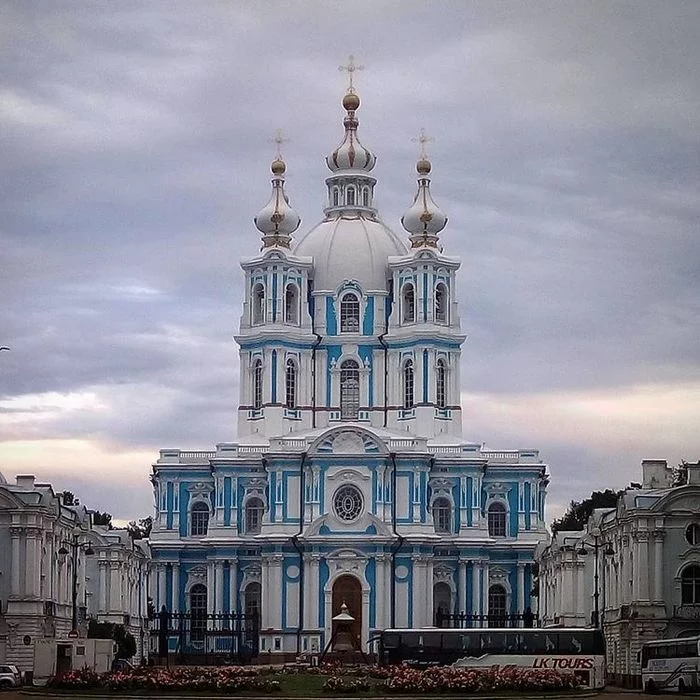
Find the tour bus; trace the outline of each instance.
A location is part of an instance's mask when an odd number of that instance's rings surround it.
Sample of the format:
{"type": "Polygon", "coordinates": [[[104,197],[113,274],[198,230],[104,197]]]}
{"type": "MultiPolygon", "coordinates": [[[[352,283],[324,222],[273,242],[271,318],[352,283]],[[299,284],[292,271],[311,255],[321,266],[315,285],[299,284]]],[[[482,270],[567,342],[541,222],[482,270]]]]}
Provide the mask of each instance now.
{"type": "Polygon", "coordinates": [[[664,690],[675,689],[678,693],[682,693],[693,690],[700,690],[700,636],[694,636],[650,641],[643,644],[641,650],[641,666],[642,682],[645,692],[650,693],[664,690]]]}
{"type": "Polygon", "coordinates": [[[575,674],[583,687],[602,688],[605,684],[605,650],[603,633],[598,629],[580,628],[426,628],[422,629],[387,629],[379,635],[379,661],[384,664],[406,664],[418,667],[437,665],[450,665],[472,667],[512,666],[558,670],[575,674]]]}

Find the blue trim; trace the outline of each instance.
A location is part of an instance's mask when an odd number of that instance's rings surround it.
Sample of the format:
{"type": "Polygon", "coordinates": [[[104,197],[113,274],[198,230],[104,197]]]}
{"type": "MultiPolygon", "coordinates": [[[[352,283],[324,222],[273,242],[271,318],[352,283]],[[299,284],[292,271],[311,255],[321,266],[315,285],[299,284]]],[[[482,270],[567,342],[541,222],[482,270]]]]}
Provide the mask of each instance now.
{"type": "Polygon", "coordinates": [[[224,478],[224,526],[231,526],[231,510],[232,488],[232,479],[229,475],[224,478]]]}
{"type": "Polygon", "coordinates": [[[190,494],[187,488],[187,484],[182,482],[180,484],[180,496],[179,500],[180,510],[180,515],[179,532],[181,537],[186,537],[188,534],[188,527],[189,523],[188,514],[190,498],[190,494]]]}
{"type": "Polygon", "coordinates": [[[173,482],[166,482],[166,505],[167,509],[166,524],[166,529],[173,529],[173,492],[174,486],[173,482]]]}
{"type": "Polygon", "coordinates": [[[319,627],[324,628],[326,623],[325,616],[325,586],[327,585],[329,578],[329,569],[325,558],[321,558],[319,569],[319,591],[317,603],[319,614],[319,627]]]}
{"type": "Polygon", "coordinates": [[[511,567],[508,573],[508,578],[512,592],[511,599],[510,614],[516,614],[518,609],[518,605],[519,601],[517,599],[518,594],[517,587],[517,567],[511,567]]]}
{"type": "Polygon", "coordinates": [[[271,470],[269,477],[269,496],[268,500],[270,515],[270,521],[275,523],[276,519],[276,504],[277,506],[276,490],[277,472],[271,470]]]}
{"type": "Polygon", "coordinates": [[[272,316],[273,324],[277,319],[277,299],[278,275],[275,268],[272,278],[272,316]]]}
{"type": "Polygon", "coordinates": [[[423,278],[423,320],[427,322],[428,317],[427,313],[428,305],[427,307],[428,301],[428,273],[424,271],[423,278]]]}
{"type": "Polygon", "coordinates": [[[473,507],[473,477],[467,475],[466,479],[467,485],[467,501],[466,505],[467,511],[467,526],[469,527],[473,526],[473,515],[472,511],[473,507]]]}
{"type": "Polygon", "coordinates": [[[230,602],[231,580],[231,568],[228,562],[224,566],[223,571],[224,575],[223,582],[223,613],[230,613],[230,602]]]}
{"type": "Polygon", "coordinates": [[[172,565],[167,565],[165,571],[165,603],[166,607],[169,611],[173,611],[173,570],[172,565]]]}
{"type": "MultiPolygon", "coordinates": [[[[466,568],[466,611],[458,610],[458,612],[466,612],[470,614],[476,614],[477,611],[472,610],[473,592],[474,589],[473,584],[473,572],[474,566],[472,562],[468,562],[466,568]]],[[[457,605],[459,609],[459,602],[457,605]]]]}
{"type": "Polygon", "coordinates": [[[518,507],[518,484],[512,484],[507,496],[510,512],[510,525],[508,534],[511,538],[517,536],[519,528],[518,507]]]}
{"type": "Polygon", "coordinates": [[[531,530],[531,484],[528,482],[524,482],[524,505],[523,503],[524,510],[525,530],[531,530]]]}
{"type": "Polygon", "coordinates": [[[334,336],[338,334],[337,327],[337,323],[334,299],[330,296],[326,296],[326,334],[334,336]]]}
{"type": "Polygon", "coordinates": [[[429,380],[428,365],[428,350],[424,348],[423,353],[423,403],[427,403],[429,399],[428,398],[428,384],[429,380]]]}

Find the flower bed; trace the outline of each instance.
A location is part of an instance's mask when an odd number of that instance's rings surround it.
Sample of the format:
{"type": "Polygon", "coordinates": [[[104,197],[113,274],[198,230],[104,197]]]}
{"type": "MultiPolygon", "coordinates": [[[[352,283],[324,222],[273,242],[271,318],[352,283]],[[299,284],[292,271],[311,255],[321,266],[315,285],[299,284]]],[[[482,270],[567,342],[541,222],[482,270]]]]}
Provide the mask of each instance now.
{"type": "Polygon", "coordinates": [[[308,686],[308,695],[378,694],[383,695],[453,693],[458,694],[477,693],[569,691],[580,687],[575,675],[552,670],[510,667],[497,668],[434,667],[425,671],[405,666],[382,667],[376,666],[343,666],[336,664],[328,664],[315,669],[294,666],[281,669],[237,666],[212,667],[139,668],[132,671],[121,671],[99,674],[87,669],[72,671],[50,680],[50,687],[61,690],[96,690],[117,692],[144,692],[204,691],[232,694],[244,691],[248,694],[268,694],[286,690],[294,681],[294,687],[308,686]],[[325,683],[318,676],[326,677],[325,683]]]}

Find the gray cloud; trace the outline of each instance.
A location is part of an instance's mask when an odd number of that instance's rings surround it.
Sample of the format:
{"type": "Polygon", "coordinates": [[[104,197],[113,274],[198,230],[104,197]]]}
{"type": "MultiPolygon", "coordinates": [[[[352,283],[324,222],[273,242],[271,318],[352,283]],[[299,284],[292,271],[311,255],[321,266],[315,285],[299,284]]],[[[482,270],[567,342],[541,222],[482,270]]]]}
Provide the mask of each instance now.
{"type": "MultiPolygon", "coordinates": [[[[0,458],[4,472],[26,468],[16,445],[19,440],[87,440],[109,455],[156,454],[159,446],[202,447],[234,438],[238,382],[234,335],[242,303],[239,258],[259,249],[252,218],[267,199],[275,128],[285,129],[289,195],[304,219],[300,234],[320,219],[326,170],[322,158],[340,141],[344,79],[336,67],[351,50],[367,68],[359,76],[361,139],[378,153],[379,202],[385,221],[395,229],[414,192],[415,137],[422,126],[432,133],[433,193],[451,220],[443,236],[445,251],[462,257],[459,299],[465,333],[463,387],[481,398],[465,410],[465,432],[490,444],[537,444],[553,470],[552,499],[560,504],[604,485],[614,463],[618,481],[635,477],[639,459],[650,456],[697,458],[697,443],[689,430],[653,441],[635,421],[639,387],[657,387],[665,398],[700,382],[698,281],[700,154],[700,6],[694,2],[543,2],[539,3],[425,2],[188,3],[99,5],[16,1],[0,9],[0,149],[0,243],[2,254],[0,341],[14,349],[0,357],[0,458]],[[629,396],[630,419],[600,445],[601,427],[594,422],[564,435],[517,412],[529,398],[549,416],[560,410],[561,392],[569,396],[629,396]],[[53,394],[82,397],[49,409],[25,397],[53,394]]],[[[100,468],[87,462],[80,486],[85,503],[97,498],[105,510],[100,468]]],[[[136,517],[134,500],[110,491],[115,516],[136,517]]],[[[130,475],[132,491],[151,495],[148,483],[130,475]]],[[[56,482],[71,472],[39,465],[56,482]]],[[[659,422],[673,404],[659,400],[659,422]]],[[[692,391],[676,407],[687,411],[692,391]]]]}

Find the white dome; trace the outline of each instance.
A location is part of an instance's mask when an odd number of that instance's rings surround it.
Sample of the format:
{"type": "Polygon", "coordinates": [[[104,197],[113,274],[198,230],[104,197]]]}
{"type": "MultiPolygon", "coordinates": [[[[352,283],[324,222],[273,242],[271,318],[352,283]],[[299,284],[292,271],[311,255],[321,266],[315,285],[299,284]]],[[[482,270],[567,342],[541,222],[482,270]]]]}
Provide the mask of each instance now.
{"type": "Polygon", "coordinates": [[[335,290],[344,280],[356,280],[364,291],[387,289],[387,260],[389,256],[405,255],[408,251],[403,241],[382,222],[357,216],[325,220],[309,231],[304,238],[299,241],[294,251],[296,255],[313,257],[314,265],[314,286],[316,290],[335,290]]]}

